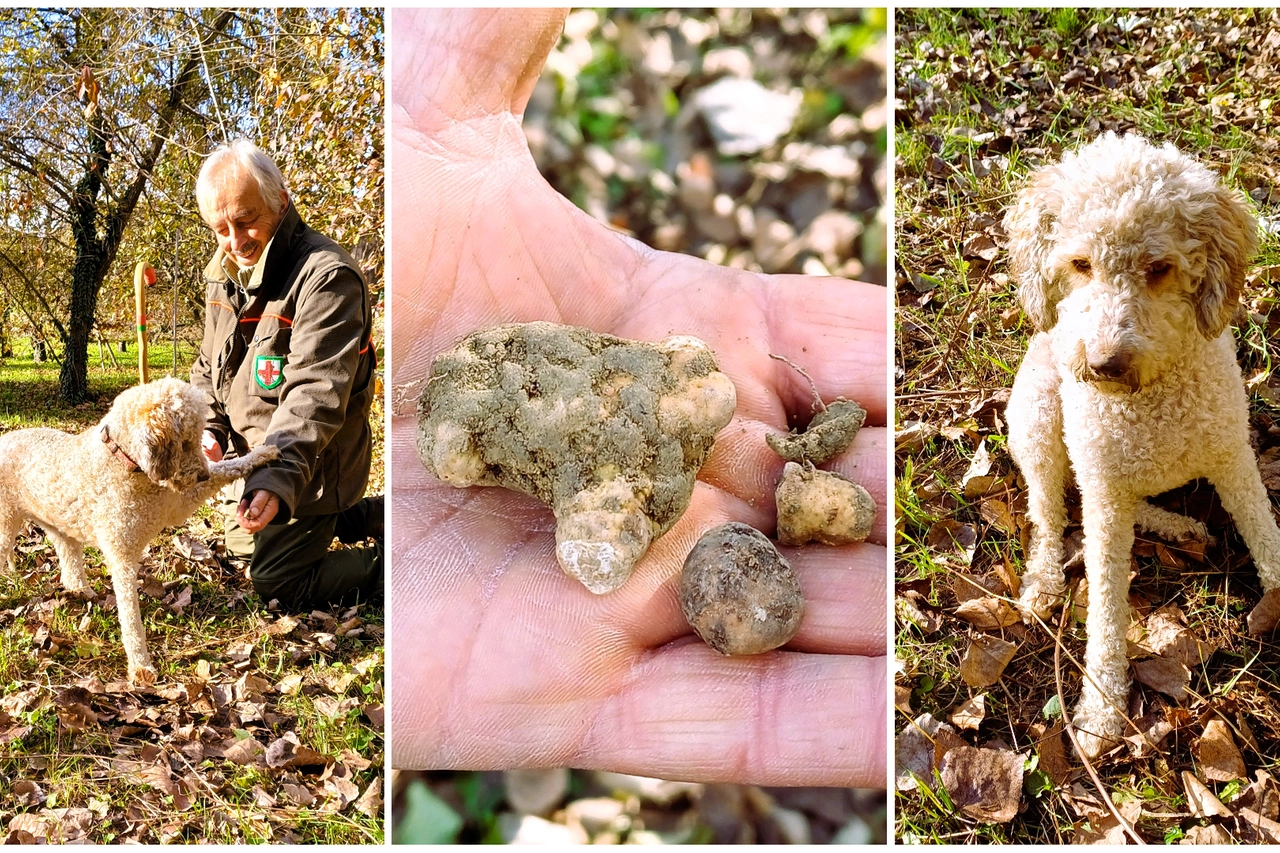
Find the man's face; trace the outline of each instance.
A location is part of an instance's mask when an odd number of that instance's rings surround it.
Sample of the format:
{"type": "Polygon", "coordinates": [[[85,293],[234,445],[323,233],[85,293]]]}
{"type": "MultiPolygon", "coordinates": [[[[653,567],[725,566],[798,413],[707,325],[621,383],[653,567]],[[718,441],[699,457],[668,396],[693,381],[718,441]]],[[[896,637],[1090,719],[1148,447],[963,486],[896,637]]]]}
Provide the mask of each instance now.
{"type": "Polygon", "coordinates": [[[279,214],[273,214],[262,197],[256,181],[247,174],[233,180],[225,180],[219,184],[211,208],[202,210],[202,216],[215,234],[219,247],[242,268],[248,268],[257,263],[283,217],[287,206],[288,194],[281,192],[281,209],[279,214]]]}

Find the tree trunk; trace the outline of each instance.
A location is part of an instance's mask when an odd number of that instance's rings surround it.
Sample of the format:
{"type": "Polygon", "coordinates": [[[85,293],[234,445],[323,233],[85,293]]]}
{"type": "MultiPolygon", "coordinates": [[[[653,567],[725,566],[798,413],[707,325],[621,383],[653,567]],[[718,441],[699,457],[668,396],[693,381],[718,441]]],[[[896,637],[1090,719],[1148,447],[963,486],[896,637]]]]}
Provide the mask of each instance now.
{"type": "Polygon", "coordinates": [[[88,118],[90,153],[84,175],[77,184],[71,201],[76,257],[73,265],[70,313],[65,342],[65,353],[61,371],[59,397],[65,404],[76,405],[88,397],[87,374],[87,352],[100,289],[114,259],[129,220],[157,162],[193,81],[198,79],[199,54],[234,18],[234,11],[224,9],[209,26],[202,39],[201,45],[190,50],[169,91],[168,99],[159,110],[150,150],[144,152],[136,176],[116,205],[101,214],[102,224],[100,229],[98,204],[102,181],[110,161],[107,143],[108,129],[100,111],[93,112],[88,118]]]}

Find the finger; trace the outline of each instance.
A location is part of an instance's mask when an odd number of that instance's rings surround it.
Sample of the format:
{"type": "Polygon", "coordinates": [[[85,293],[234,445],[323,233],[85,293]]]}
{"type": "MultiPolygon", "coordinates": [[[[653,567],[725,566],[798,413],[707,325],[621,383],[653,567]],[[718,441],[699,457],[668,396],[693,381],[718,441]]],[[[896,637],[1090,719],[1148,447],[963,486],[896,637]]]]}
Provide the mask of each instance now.
{"type": "Polygon", "coordinates": [[[580,737],[581,748],[560,757],[564,766],[600,768],[667,778],[777,785],[880,787],[885,783],[885,658],[784,653],[743,658],[725,658],[698,643],[660,649],[633,668],[624,689],[607,699],[580,737]]]}

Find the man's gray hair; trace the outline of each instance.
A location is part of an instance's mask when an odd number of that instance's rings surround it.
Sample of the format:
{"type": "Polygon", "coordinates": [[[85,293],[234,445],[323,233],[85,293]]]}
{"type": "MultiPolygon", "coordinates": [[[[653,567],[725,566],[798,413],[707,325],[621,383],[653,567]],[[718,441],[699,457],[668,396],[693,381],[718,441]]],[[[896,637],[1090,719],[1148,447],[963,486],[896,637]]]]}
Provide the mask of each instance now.
{"type": "Polygon", "coordinates": [[[281,171],[271,157],[254,143],[246,139],[237,139],[219,146],[204,161],[196,182],[196,200],[202,215],[214,205],[219,186],[228,178],[247,173],[254,179],[258,186],[263,200],[273,215],[278,215],[283,206],[280,196],[282,191],[287,193],[288,189],[281,171]],[[215,182],[215,177],[222,179],[215,182]]]}

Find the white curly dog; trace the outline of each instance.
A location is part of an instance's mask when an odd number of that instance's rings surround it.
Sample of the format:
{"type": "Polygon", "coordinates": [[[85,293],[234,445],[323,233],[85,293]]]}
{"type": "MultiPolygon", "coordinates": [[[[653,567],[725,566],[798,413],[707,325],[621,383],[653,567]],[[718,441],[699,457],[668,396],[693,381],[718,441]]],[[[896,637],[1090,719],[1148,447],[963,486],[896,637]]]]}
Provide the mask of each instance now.
{"type": "Polygon", "coordinates": [[[1206,533],[1201,523],[1150,505],[1145,499],[1201,477],[1210,480],[1247,543],[1266,591],[1280,586],[1280,533],[1248,439],[1247,398],[1229,323],[1237,306],[1249,260],[1257,247],[1256,225],[1242,196],[1223,187],[1211,171],[1167,144],[1157,147],[1138,136],[1107,134],[1034,174],[1004,221],[1023,310],[1037,329],[1017,375],[1007,408],[1010,451],[1027,481],[1032,536],[1019,601],[1025,616],[1047,616],[1063,599],[1064,490],[1070,464],[1081,492],[1088,605],[1084,687],[1074,718],[1082,751],[1092,758],[1115,745],[1123,734],[1129,686],[1126,633],[1129,624],[1128,585],[1135,525],[1173,540],[1206,533]]]}
{"type": "Polygon", "coordinates": [[[43,528],[61,563],[61,583],[70,591],[88,590],[83,550],[86,545],[98,547],[111,573],[130,681],[140,685],[154,684],[156,675],[147,646],[136,585],[142,555],[148,543],[165,528],[179,524],[222,487],[278,457],[278,448],[268,444],[254,449],[247,456],[209,464],[201,449],[201,438],[210,411],[203,392],[177,379],[163,379],[122,391],[100,424],[76,436],[48,428],[21,429],[0,436],[0,543],[9,547],[8,568],[14,570],[13,542],[26,520],[33,520],[43,528]]]}

